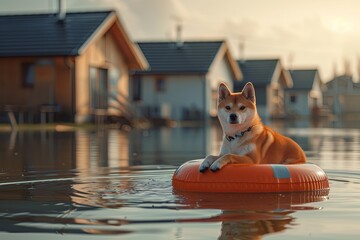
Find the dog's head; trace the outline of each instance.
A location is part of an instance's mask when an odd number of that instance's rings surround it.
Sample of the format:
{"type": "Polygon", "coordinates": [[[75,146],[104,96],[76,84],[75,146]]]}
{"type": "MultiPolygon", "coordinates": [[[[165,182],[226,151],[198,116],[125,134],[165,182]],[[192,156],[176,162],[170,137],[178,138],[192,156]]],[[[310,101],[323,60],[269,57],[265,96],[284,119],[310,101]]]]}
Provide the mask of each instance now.
{"type": "Polygon", "coordinates": [[[245,131],[250,125],[252,121],[256,115],[256,102],[255,91],[252,83],[248,82],[244,87],[242,91],[238,93],[232,93],[224,83],[220,83],[218,93],[218,117],[225,133],[225,134],[230,136],[234,135],[240,131],[245,131]]]}

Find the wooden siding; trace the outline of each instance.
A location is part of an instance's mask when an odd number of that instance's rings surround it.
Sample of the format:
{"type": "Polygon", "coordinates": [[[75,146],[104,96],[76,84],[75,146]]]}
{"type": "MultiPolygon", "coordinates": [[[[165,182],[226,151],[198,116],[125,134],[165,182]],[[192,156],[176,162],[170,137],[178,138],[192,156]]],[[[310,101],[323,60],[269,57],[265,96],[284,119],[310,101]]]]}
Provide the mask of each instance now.
{"type": "MultiPolygon", "coordinates": [[[[61,115],[65,117],[70,120],[75,112],[75,122],[84,122],[90,120],[91,113],[90,106],[89,71],[90,67],[103,68],[108,70],[108,80],[112,81],[110,90],[122,96],[119,100],[126,104],[128,96],[128,68],[121,54],[121,49],[112,34],[106,34],[93,41],[82,55],[77,57],[26,57],[0,58],[0,83],[3,87],[0,91],[0,106],[13,105],[25,107],[39,113],[39,109],[42,104],[58,104],[61,108],[61,115]],[[22,69],[24,64],[34,64],[34,85],[29,87],[24,86],[22,82],[23,76],[22,69]],[[75,83],[73,83],[73,77],[75,77],[75,83]],[[74,68],[75,74],[72,73],[74,68]]],[[[110,110],[109,113],[117,115],[122,115],[119,110],[110,110]]]]}
{"type": "Polygon", "coordinates": [[[57,103],[62,104],[65,109],[69,110],[71,107],[71,100],[67,95],[66,100],[63,96],[63,92],[68,92],[71,86],[70,79],[70,73],[64,64],[64,59],[60,57],[50,58],[39,58],[26,57],[22,58],[0,58],[0,82],[3,87],[0,96],[0,105],[15,105],[31,107],[37,107],[42,104],[52,104],[57,103]],[[23,86],[23,64],[34,64],[34,86],[23,86]]]}
{"type": "MultiPolygon", "coordinates": [[[[106,34],[92,43],[82,55],[76,58],[76,100],[76,109],[77,109],[75,121],[78,122],[84,122],[89,121],[92,113],[90,106],[90,96],[89,75],[90,67],[106,69],[108,72],[108,91],[113,91],[117,92],[117,95],[123,96],[117,100],[127,105],[126,100],[128,97],[128,69],[117,44],[111,34],[106,34]]],[[[121,115],[119,111],[114,109],[110,109],[108,114],[121,115]]]]}

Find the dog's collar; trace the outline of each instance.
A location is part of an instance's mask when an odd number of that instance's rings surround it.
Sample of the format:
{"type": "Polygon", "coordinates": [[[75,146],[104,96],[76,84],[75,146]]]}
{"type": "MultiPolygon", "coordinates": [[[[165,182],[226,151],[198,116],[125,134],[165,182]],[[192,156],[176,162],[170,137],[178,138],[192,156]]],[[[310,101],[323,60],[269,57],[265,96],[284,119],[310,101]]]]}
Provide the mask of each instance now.
{"type": "Polygon", "coordinates": [[[240,134],[236,134],[233,136],[228,136],[226,135],[225,137],[229,142],[233,140],[238,137],[242,137],[244,136],[246,132],[250,132],[253,126],[251,126],[246,130],[245,131],[238,133],[240,134]]]}

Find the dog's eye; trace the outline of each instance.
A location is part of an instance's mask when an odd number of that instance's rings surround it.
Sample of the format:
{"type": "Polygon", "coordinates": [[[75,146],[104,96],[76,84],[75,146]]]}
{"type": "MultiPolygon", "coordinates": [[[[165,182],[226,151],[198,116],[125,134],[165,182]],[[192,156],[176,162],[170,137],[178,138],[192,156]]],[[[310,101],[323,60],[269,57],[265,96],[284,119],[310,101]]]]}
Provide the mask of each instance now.
{"type": "Polygon", "coordinates": [[[245,106],[241,106],[240,109],[240,110],[244,110],[246,107],[245,106]]]}
{"type": "Polygon", "coordinates": [[[227,110],[230,110],[232,108],[229,106],[225,106],[226,111],[227,110]]]}

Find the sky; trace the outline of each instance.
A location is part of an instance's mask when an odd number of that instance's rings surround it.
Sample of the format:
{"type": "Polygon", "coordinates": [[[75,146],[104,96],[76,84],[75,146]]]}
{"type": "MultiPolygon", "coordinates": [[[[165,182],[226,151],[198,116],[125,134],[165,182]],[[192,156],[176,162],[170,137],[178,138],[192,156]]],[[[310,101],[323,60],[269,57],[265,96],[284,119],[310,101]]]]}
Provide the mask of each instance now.
{"type": "MultiPolygon", "coordinates": [[[[285,68],[298,69],[318,68],[323,81],[329,81],[335,74],[342,74],[346,71],[353,73],[356,82],[358,78],[360,55],[360,14],[360,1],[356,0],[251,0],[119,0],[66,0],[67,11],[76,11],[114,9],[118,12],[119,16],[132,41],[176,40],[176,26],[181,23],[183,40],[216,40],[223,39],[228,42],[235,59],[280,58],[285,68]],[[240,52],[240,45],[244,47],[240,52]]],[[[0,0],[0,14],[7,14],[33,12],[57,12],[57,0],[0,0]]]]}

